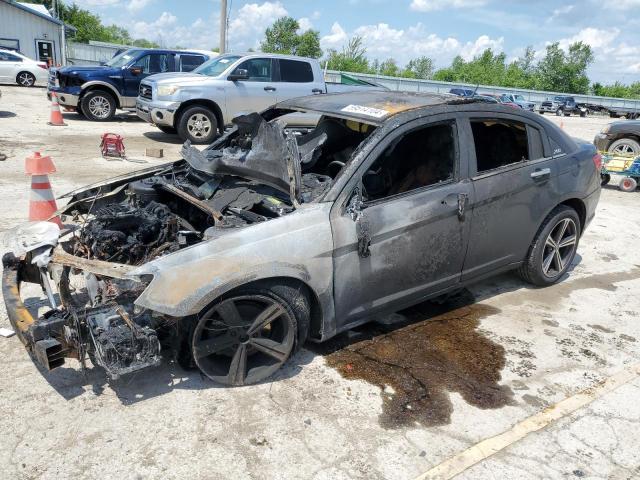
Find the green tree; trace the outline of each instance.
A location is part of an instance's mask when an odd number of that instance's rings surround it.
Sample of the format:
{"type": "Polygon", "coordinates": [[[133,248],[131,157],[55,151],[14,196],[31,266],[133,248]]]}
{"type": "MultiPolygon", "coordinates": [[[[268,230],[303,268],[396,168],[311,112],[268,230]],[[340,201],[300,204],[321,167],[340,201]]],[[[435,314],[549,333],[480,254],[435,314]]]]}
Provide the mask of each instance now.
{"type": "Polygon", "coordinates": [[[379,70],[380,75],[391,76],[399,76],[399,69],[397,63],[393,58],[385,59],[380,65],[379,70]]]}
{"type": "Polygon", "coordinates": [[[581,42],[577,42],[569,46],[568,53],[564,52],[557,41],[547,47],[545,57],[539,62],[536,86],[538,89],[568,93],[586,94],[589,90],[589,80],[586,72],[588,67],[595,60],[590,46],[581,42]]]}
{"type": "Polygon", "coordinates": [[[322,51],[320,47],[319,32],[312,30],[308,30],[300,34],[298,32],[300,27],[298,21],[291,17],[282,17],[275,21],[273,25],[265,30],[265,38],[261,44],[261,51],[268,53],[277,53],[304,56],[314,58],[318,58],[322,56],[322,51]]]}
{"type": "Polygon", "coordinates": [[[410,60],[402,72],[402,76],[410,78],[425,79],[432,79],[434,72],[434,66],[433,61],[431,58],[424,56],[418,58],[410,60]]]}
{"type": "Polygon", "coordinates": [[[357,73],[370,73],[369,61],[366,56],[366,49],[363,44],[363,39],[359,36],[354,36],[349,41],[347,45],[339,52],[334,49],[328,50],[328,69],[357,73]]]}

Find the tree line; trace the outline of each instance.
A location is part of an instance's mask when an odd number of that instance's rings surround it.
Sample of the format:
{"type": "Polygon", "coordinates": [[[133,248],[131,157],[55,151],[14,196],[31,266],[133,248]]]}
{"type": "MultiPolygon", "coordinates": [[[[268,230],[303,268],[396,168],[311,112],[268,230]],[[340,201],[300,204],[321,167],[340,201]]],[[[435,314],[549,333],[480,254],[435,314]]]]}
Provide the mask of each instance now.
{"type": "Polygon", "coordinates": [[[389,76],[496,86],[513,88],[628,98],[640,98],[640,81],[627,86],[619,82],[609,85],[591,83],[586,71],[595,59],[590,45],[577,41],[564,50],[558,42],[548,45],[542,58],[536,61],[534,47],[528,47],[520,58],[509,62],[505,54],[487,49],[469,61],[457,55],[448,67],[436,69],[431,58],[423,56],[411,60],[403,67],[393,58],[382,60],[369,60],[362,36],[353,36],[341,50],[329,49],[325,52],[321,51],[319,31],[311,30],[300,33],[298,21],[290,17],[282,17],[266,30],[261,48],[263,52],[294,54],[320,59],[329,69],[347,72],[385,75],[389,76]]]}

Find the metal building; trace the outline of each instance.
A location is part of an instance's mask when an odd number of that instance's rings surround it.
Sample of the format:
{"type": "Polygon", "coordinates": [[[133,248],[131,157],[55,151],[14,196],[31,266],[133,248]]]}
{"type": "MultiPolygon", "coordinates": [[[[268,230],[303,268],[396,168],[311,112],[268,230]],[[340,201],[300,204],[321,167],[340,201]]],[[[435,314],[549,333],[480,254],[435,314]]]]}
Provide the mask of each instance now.
{"type": "Polygon", "coordinates": [[[66,64],[65,26],[63,22],[51,16],[44,6],[17,2],[13,0],[0,0],[0,48],[5,48],[17,51],[22,54],[35,60],[49,62],[53,65],[66,64]]]}

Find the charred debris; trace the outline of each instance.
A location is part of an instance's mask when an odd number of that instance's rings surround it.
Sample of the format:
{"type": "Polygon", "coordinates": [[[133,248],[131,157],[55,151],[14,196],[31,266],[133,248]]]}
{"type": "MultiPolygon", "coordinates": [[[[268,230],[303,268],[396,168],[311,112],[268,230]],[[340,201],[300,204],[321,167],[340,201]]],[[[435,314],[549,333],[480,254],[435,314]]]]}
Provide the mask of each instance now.
{"type": "Polygon", "coordinates": [[[41,364],[50,369],[63,365],[65,357],[78,358],[83,366],[87,356],[112,378],[160,363],[161,345],[174,347],[179,359],[189,363],[180,353],[185,326],[176,319],[134,306],[135,299],[141,294],[150,279],[133,279],[127,275],[134,267],[200,242],[221,236],[230,229],[242,228],[288,215],[304,204],[321,198],[358,145],[371,133],[372,127],[332,118],[323,118],[315,129],[305,132],[287,131],[279,120],[268,122],[257,113],[235,119],[236,127],[206,150],[200,151],[187,143],[183,148],[184,159],[169,166],[80,191],[73,196],[63,213],[74,225],[43,247],[28,253],[28,271],[21,272],[22,280],[42,284],[53,309],[29,327],[26,341],[41,364]],[[57,305],[50,278],[56,285],[62,305],[57,305]]]}

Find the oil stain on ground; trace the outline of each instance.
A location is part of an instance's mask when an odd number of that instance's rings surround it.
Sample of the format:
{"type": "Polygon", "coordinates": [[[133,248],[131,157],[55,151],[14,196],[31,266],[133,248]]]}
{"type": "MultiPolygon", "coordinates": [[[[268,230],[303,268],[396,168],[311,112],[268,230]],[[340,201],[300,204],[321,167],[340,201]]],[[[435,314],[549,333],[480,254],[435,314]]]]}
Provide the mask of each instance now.
{"type": "Polygon", "coordinates": [[[369,325],[324,346],[327,364],[337,370],[344,378],[364,380],[382,388],[383,410],[379,420],[382,427],[390,429],[419,424],[426,426],[446,425],[450,422],[453,406],[448,392],[458,392],[469,404],[482,409],[500,408],[513,403],[513,393],[509,387],[499,384],[501,373],[506,364],[505,349],[484,336],[478,329],[482,318],[498,313],[498,309],[483,304],[474,304],[468,296],[457,300],[455,304],[438,305],[431,303],[424,303],[402,313],[406,319],[403,325],[393,329],[378,325],[369,325]]]}

